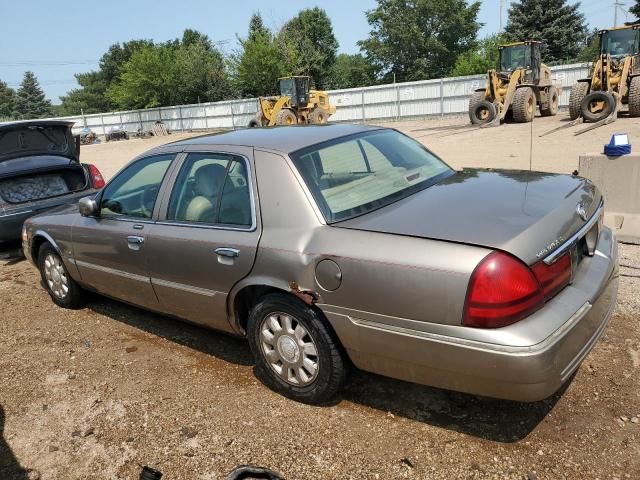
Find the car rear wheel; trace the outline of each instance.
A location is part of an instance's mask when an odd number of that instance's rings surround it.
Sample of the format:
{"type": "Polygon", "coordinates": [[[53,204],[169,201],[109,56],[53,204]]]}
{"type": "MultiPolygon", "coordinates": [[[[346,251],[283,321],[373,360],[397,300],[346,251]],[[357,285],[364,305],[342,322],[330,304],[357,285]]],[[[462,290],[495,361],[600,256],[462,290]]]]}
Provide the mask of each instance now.
{"type": "Polygon", "coordinates": [[[44,243],[39,250],[38,263],[44,285],[52,300],[59,306],[64,308],[75,309],[80,307],[84,304],[85,296],[84,292],[80,286],[75,282],[69,274],[60,256],[52,246],[48,243],[44,243]]]}
{"type": "Polygon", "coordinates": [[[295,298],[285,294],[271,294],[266,296],[252,309],[249,319],[247,329],[250,346],[256,362],[256,376],[267,386],[273,390],[295,400],[312,404],[322,404],[334,398],[344,384],[347,373],[347,361],[338,340],[319,311],[295,298]]]}

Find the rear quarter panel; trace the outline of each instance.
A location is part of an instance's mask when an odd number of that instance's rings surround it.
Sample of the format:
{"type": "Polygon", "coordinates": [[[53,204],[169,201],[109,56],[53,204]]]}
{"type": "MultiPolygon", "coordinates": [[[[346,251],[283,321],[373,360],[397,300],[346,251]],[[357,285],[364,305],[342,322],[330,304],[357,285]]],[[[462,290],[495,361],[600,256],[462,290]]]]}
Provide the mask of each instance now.
{"type": "Polygon", "coordinates": [[[263,231],[255,264],[251,274],[235,290],[252,283],[269,285],[288,290],[292,281],[304,290],[312,290],[318,294],[318,304],[322,309],[342,312],[363,319],[396,325],[419,322],[460,325],[467,287],[470,276],[477,263],[489,253],[488,249],[452,243],[389,234],[360,231],[325,225],[292,166],[282,155],[256,151],[256,166],[263,231]],[[339,266],[341,273],[341,285],[331,292],[317,278],[316,267],[323,259],[330,259],[339,266]]]}

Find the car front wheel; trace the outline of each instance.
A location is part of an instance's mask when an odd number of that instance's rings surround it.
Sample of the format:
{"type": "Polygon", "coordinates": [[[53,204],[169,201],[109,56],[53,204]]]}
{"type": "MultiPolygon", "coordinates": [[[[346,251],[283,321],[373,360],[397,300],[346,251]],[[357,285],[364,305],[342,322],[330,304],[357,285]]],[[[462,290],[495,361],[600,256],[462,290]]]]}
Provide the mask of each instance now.
{"type": "Polygon", "coordinates": [[[345,381],[347,372],[347,361],[337,338],[320,312],[295,298],[284,294],[271,294],[264,297],[251,311],[247,328],[250,346],[256,362],[256,376],[267,386],[273,390],[295,400],[312,404],[321,404],[332,400],[338,393],[345,381]]]}
{"type": "Polygon", "coordinates": [[[84,302],[84,292],[81,288],[70,276],[61,258],[55,249],[48,243],[44,243],[40,249],[38,259],[38,263],[43,282],[47,291],[55,303],[63,308],[76,309],[82,306],[84,302]]]}

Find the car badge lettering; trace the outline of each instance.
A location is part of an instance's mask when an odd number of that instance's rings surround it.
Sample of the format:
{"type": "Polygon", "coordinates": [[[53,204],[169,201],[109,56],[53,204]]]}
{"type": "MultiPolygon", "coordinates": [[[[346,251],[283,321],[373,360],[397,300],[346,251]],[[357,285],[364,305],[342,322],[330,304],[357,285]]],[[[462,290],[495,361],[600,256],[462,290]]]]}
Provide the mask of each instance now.
{"type": "Polygon", "coordinates": [[[583,221],[587,221],[588,218],[587,211],[583,203],[584,202],[579,202],[576,206],[576,212],[583,221]]]}

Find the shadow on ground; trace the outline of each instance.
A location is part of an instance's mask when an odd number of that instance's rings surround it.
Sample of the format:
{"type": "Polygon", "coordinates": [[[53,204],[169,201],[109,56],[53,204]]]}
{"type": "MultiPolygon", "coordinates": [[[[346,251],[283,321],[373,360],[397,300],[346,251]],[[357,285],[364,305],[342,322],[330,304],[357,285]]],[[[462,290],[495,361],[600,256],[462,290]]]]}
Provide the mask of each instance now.
{"type": "Polygon", "coordinates": [[[25,480],[39,477],[38,475],[34,475],[35,472],[26,469],[21,466],[4,438],[5,413],[1,404],[0,406],[0,478],[3,480],[25,480]]]}
{"type": "MultiPolygon", "coordinates": [[[[534,430],[554,407],[565,389],[544,401],[533,403],[523,403],[491,399],[413,384],[359,371],[355,371],[342,396],[342,400],[366,406],[401,417],[492,441],[509,443],[521,440],[534,430]]],[[[235,364],[252,366],[253,360],[247,344],[244,340],[196,326],[167,317],[152,313],[95,295],[87,307],[98,313],[141,330],[235,364]]]]}

